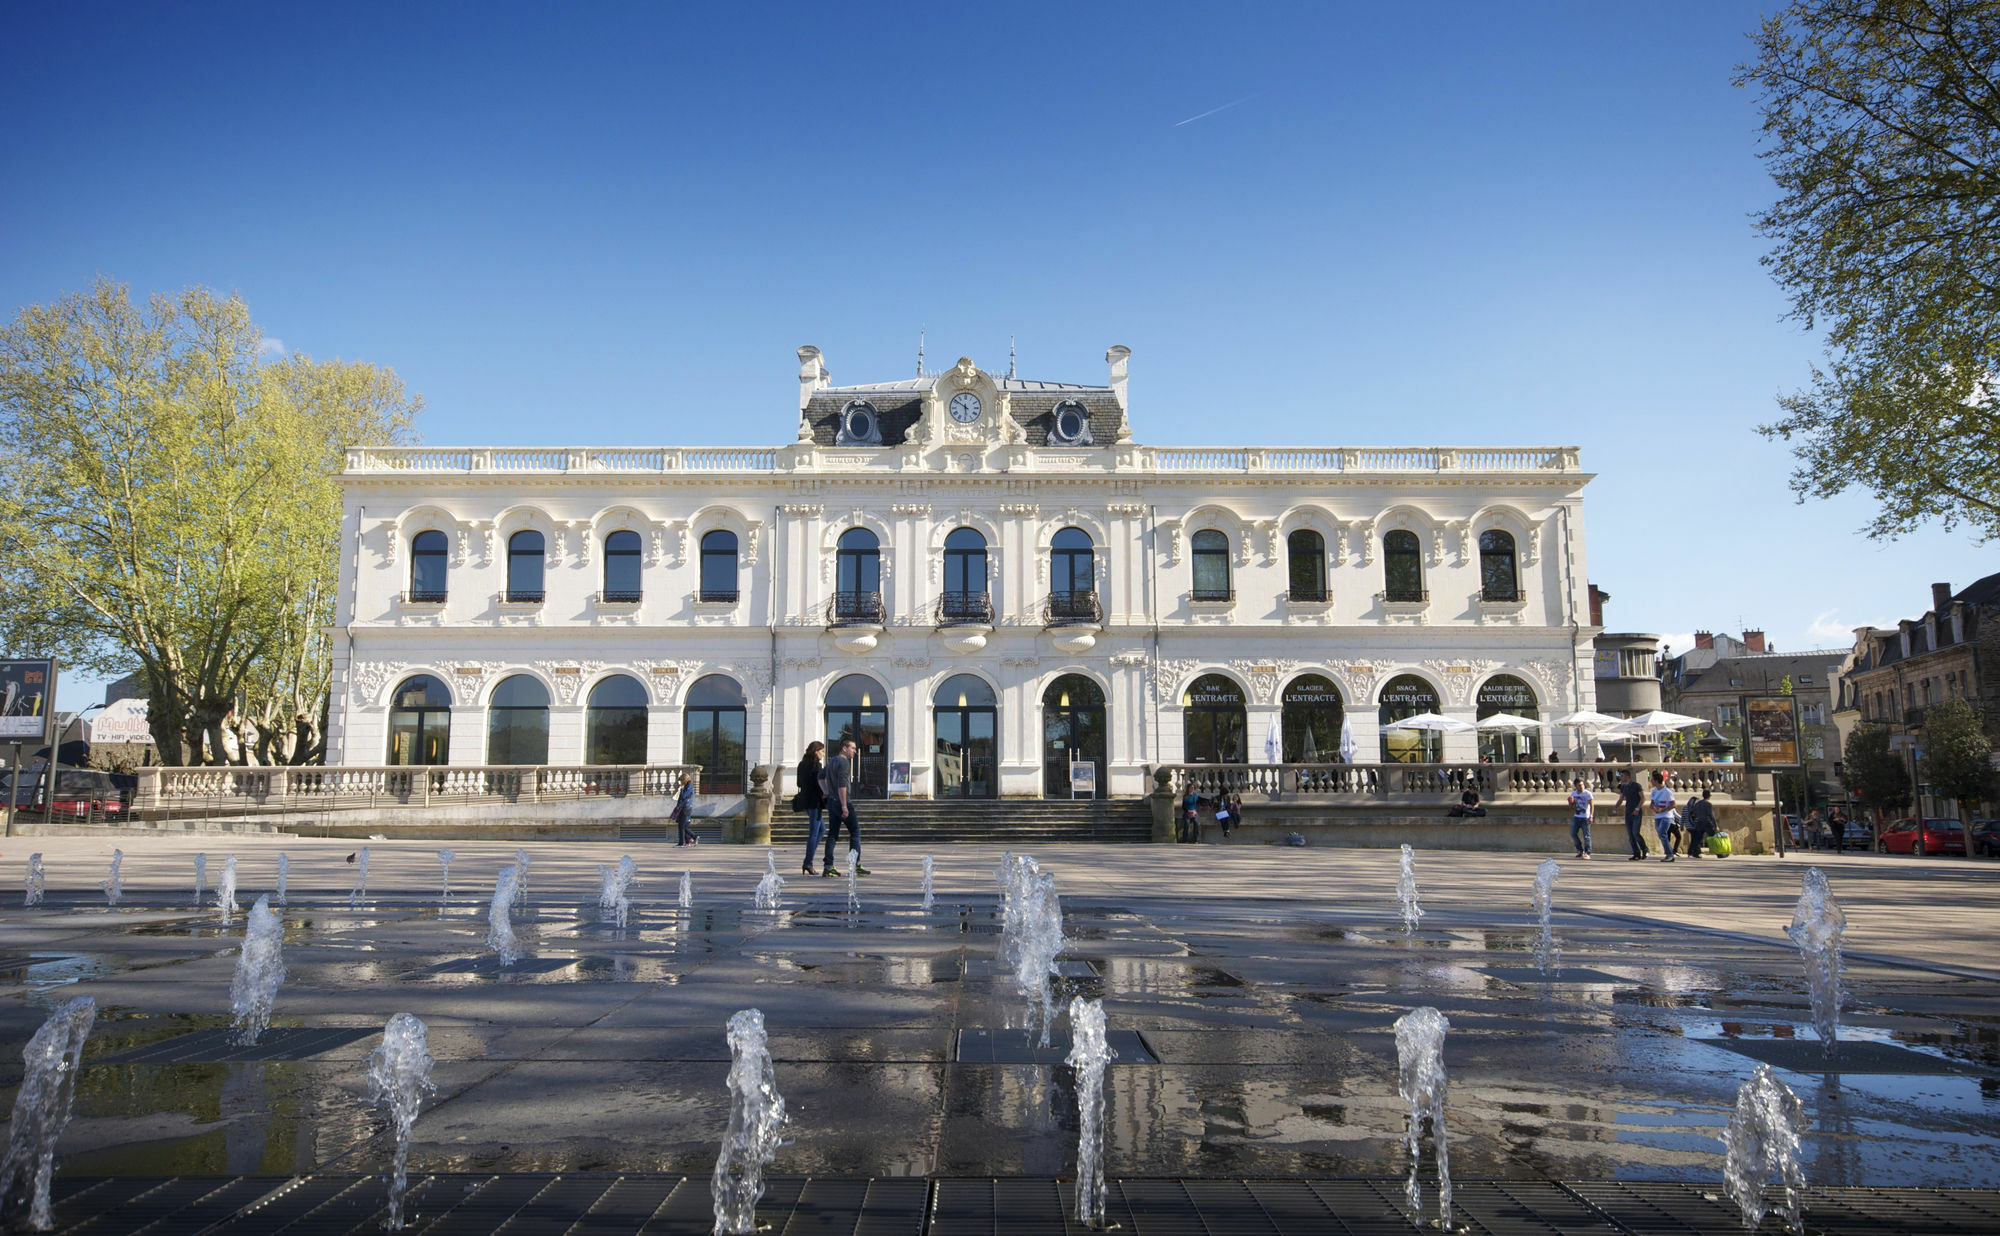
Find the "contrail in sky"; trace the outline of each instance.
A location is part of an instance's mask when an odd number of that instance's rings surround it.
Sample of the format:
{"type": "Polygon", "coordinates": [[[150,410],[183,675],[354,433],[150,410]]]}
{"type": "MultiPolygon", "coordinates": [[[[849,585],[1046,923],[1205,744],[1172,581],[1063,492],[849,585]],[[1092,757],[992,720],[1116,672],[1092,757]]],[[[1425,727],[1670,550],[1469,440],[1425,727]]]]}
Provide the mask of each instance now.
{"type": "Polygon", "coordinates": [[[1256,96],[1252,95],[1243,97],[1175,123],[1174,127],[1180,127],[1229,109],[1248,101],[1256,96]]]}

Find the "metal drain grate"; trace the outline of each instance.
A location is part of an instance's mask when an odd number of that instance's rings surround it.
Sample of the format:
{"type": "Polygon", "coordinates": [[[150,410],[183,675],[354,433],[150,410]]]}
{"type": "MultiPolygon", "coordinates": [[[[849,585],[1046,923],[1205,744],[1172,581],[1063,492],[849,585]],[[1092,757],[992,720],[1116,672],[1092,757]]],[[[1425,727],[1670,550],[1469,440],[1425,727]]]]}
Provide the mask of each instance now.
{"type": "MultiPolygon", "coordinates": [[[[1049,1048],[1037,1047],[1038,1034],[1025,1030],[960,1029],[957,1033],[953,1058],[956,1062],[1010,1064],[1061,1064],[1071,1048],[1070,1035],[1061,1031],[1051,1031],[1049,1048]]],[[[1114,1029],[1107,1032],[1107,1045],[1119,1054],[1113,1065],[1159,1063],[1158,1058],[1138,1031],[1114,1029]]]]}
{"type": "Polygon", "coordinates": [[[1804,1073],[1835,1074],[1948,1075],[1975,1073],[1978,1068],[1931,1054],[1878,1042],[1863,1040],[1840,1042],[1835,1058],[1828,1060],[1818,1039],[1742,1038],[1695,1038],[1693,1042],[1728,1050],[1783,1070],[1804,1073]]]}
{"type": "Polygon", "coordinates": [[[1604,985],[1637,986],[1636,980],[1589,968],[1563,967],[1546,975],[1537,967],[1511,967],[1489,966],[1479,968],[1480,973],[1511,984],[1524,985],[1556,984],[1561,985],[1604,985]]]}
{"type": "Polygon", "coordinates": [[[379,1030],[367,1028],[276,1028],[263,1031],[256,1046],[238,1046],[231,1041],[232,1029],[220,1028],[201,1030],[93,1060],[89,1064],[161,1064],[302,1061],[378,1034],[379,1030]]]}
{"type": "Polygon", "coordinates": [[[488,954],[474,957],[460,958],[421,969],[418,974],[449,975],[473,974],[494,976],[544,974],[578,965],[580,958],[526,957],[518,959],[510,966],[503,966],[497,956],[488,954]]]}

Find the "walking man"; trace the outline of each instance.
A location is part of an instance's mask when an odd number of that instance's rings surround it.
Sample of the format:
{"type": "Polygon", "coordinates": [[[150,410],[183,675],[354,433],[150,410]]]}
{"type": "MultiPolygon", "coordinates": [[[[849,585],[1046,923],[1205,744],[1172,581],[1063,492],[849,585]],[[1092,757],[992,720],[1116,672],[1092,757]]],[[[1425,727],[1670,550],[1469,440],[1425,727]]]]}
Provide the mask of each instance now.
{"type": "Polygon", "coordinates": [[[1642,831],[1641,816],[1644,800],[1644,793],[1631,770],[1626,769],[1618,789],[1631,853],[1628,861],[1642,861],[1647,857],[1642,831]]]}
{"type": "Polygon", "coordinates": [[[1574,779],[1569,801],[1572,808],[1571,837],[1578,858],[1588,860],[1591,856],[1591,828],[1594,806],[1593,796],[1581,777],[1574,779]]]}
{"type": "Polygon", "coordinates": [[[1675,820],[1674,812],[1675,800],[1673,793],[1666,785],[1663,773],[1655,770],[1651,776],[1653,788],[1650,795],[1650,804],[1653,812],[1655,828],[1660,839],[1664,854],[1662,862],[1675,862],[1675,848],[1671,835],[1675,820]]]}
{"type": "Polygon", "coordinates": [[[852,790],[852,767],[857,748],[854,739],[842,740],[838,754],[827,762],[825,770],[828,816],[825,853],[822,876],[829,879],[835,876],[834,856],[841,825],[846,824],[849,850],[853,853],[856,875],[869,875],[869,871],[860,865],[860,844],[852,790]]]}

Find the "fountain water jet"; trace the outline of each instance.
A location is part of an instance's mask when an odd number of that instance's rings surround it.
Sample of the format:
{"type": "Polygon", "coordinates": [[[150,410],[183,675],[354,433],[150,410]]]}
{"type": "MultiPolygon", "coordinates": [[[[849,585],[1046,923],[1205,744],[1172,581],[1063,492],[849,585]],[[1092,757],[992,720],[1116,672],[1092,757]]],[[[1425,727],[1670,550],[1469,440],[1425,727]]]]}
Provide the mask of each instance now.
{"type": "Polygon", "coordinates": [[[370,1055],[371,1104],[388,1104],[395,1141],[393,1167],[388,1190],[388,1230],[400,1230],[403,1226],[402,1210],[407,1181],[407,1166],[412,1129],[424,1092],[436,1090],[430,1076],[434,1060],[427,1048],[427,1031],[423,1022],[410,1013],[395,1014],[385,1026],[382,1044],[370,1055]]]}
{"type": "Polygon", "coordinates": [[[12,1112],[7,1152],[0,1162],[0,1199],[12,1193],[17,1181],[27,1189],[28,1226],[35,1231],[52,1228],[50,1197],[55,1146],[70,1117],[81,1053],[96,1016],[95,1000],[85,996],[60,1003],[22,1051],[25,1067],[12,1112]]]}
{"type": "Polygon", "coordinates": [[[922,861],[922,876],[921,891],[923,912],[927,915],[932,912],[934,903],[933,878],[934,870],[933,856],[925,855],[922,861]]]}
{"type": "Polygon", "coordinates": [[[1814,1025],[1826,1057],[1833,1058],[1837,1054],[1839,1012],[1842,999],[1842,937],[1846,924],[1844,912],[1833,899],[1825,872],[1816,867],[1807,870],[1792,924],[1785,930],[1801,950],[1810,995],[1814,1025]]]}
{"type": "Polygon", "coordinates": [[[1081,1225],[1103,1227],[1107,1192],[1103,1165],[1104,1068],[1118,1054],[1108,1047],[1102,1002],[1073,997],[1069,1007],[1073,1044],[1064,1062],[1075,1071],[1079,1120],[1075,1209],[1075,1218],[1081,1225]]]}
{"type": "Polygon", "coordinates": [[[107,899],[107,904],[114,907],[120,904],[122,897],[122,876],[121,871],[123,856],[122,849],[113,849],[108,878],[99,884],[107,899]]]}
{"type": "Polygon", "coordinates": [[[531,861],[529,854],[522,848],[517,848],[515,855],[516,881],[513,905],[525,909],[526,903],[528,877],[531,861]]]}
{"type": "Polygon", "coordinates": [[[268,1026],[276,995],[286,975],[282,954],[282,920],[272,909],[269,894],[258,897],[247,918],[245,935],[231,989],[231,1001],[235,1030],[233,1041],[240,1046],[254,1046],[261,1034],[268,1026]]]}
{"type": "Polygon", "coordinates": [[[217,905],[221,922],[226,926],[232,922],[234,913],[238,908],[236,900],[238,859],[236,855],[232,854],[226,857],[223,873],[217,888],[217,905]]]}
{"type": "Polygon", "coordinates": [[[287,888],[289,869],[289,857],[282,853],[278,856],[275,895],[276,903],[281,907],[286,905],[288,897],[287,888]]]}
{"type": "Polygon", "coordinates": [[[366,886],[370,862],[370,848],[363,845],[356,854],[357,870],[356,880],[349,897],[349,904],[351,909],[359,907],[361,900],[366,896],[366,886]]]}
{"type": "Polygon", "coordinates": [[[1554,859],[1545,859],[1538,867],[1533,889],[1533,902],[1539,925],[1539,931],[1534,950],[1537,967],[1546,976],[1551,970],[1560,975],[1560,943],[1553,934],[1551,921],[1553,889],[1561,870],[1560,864],[1554,859]]]}
{"type": "Polygon", "coordinates": [[[1412,846],[1405,844],[1401,846],[1398,891],[1401,918],[1407,933],[1413,933],[1423,915],[1419,900],[1414,865],[1414,852],[1412,846]]]}
{"type": "Polygon", "coordinates": [[[691,876],[691,871],[684,871],[680,879],[677,902],[680,909],[691,909],[693,901],[693,890],[691,876]]]}
{"type": "Polygon", "coordinates": [[[436,854],[441,866],[441,901],[448,902],[451,897],[450,870],[452,862],[455,858],[455,851],[448,849],[439,849],[436,854]]]}
{"type": "Polygon", "coordinates": [[[1004,886],[1002,956],[1012,967],[1017,988],[1027,1002],[1030,1025],[1039,1014],[1040,1030],[1039,1046],[1047,1047],[1054,1010],[1050,980],[1055,971],[1057,958],[1066,946],[1062,931],[1062,913],[1053,875],[1042,872],[1033,857],[1008,855],[1004,886]]]}
{"type": "Polygon", "coordinates": [[[636,878],[637,869],[635,860],[628,855],[621,857],[616,867],[599,866],[601,885],[599,908],[601,917],[607,913],[612,914],[618,927],[622,929],[627,926],[630,904],[628,893],[636,878]]]}
{"type": "Polygon", "coordinates": [[[1725,1158],[1725,1191],[1740,1209],[1745,1230],[1756,1230],[1770,1208],[1764,1198],[1766,1184],[1774,1173],[1780,1177],[1786,1195],[1782,1209],[1788,1228],[1797,1234],[1805,1231],[1800,1207],[1805,1183],[1800,1157],[1800,1142],[1807,1125],[1802,1103],[1767,1064],[1761,1064],[1739,1089],[1735,1108],[1724,1134],[1725,1158]]]}
{"type": "Polygon", "coordinates": [[[207,855],[203,853],[198,853],[192,858],[195,871],[194,903],[196,910],[200,908],[205,893],[206,881],[207,855]]]}
{"type": "Polygon", "coordinates": [[[774,850],[767,850],[767,871],[756,886],[754,906],[759,911],[776,911],[780,905],[782,889],[786,883],[776,870],[774,850]]]}
{"type": "Polygon", "coordinates": [[[775,1090],[775,1078],[762,1011],[748,1008],[732,1015],[726,1028],[733,1059],[727,1081],[732,1099],[728,1128],[711,1180],[715,1233],[729,1235],[756,1232],[755,1209],[765,1187],[763,1173],[780,1147],[779,1133],[786,1120],[784,1099],[775,1090]]]}
{"type": "Polygon", "coordinates": [[[856,878],[857,874],[857,852],[850,849],[846,851],[845,876],[847,908],[850,913],[857,912],[860,907],[856,878]]]}
{"type": "Polygon", "coordinates": [[[1398,1092],[1409,1105],[1406,1142],[1411,1162],[1405,1193],[1412,1220],[1418,1220],[1422,1209],[1422,1190],[1419,1177],[1422,1125],[1429,1120],[1437,1165],[1440,1213],[1439,1226],[1451,1231],[1452,1192],[1445,1113],[1447,1078],[1441,1052],[1449,1022],[1436,1008],[1421,1007],[1403,1015],[1394,1022],[1399,1062],[1398,1092]]]}
{"type": "Polygon", "coordinates": [[[502,967],[513,965],[520,955],[518,941],[511,924],[511,908],[516,896],[518,873],[514,866],[500,868],[496,881],[495,890],[489,909],[489,931],[486,944],[498,954],[502,967]]]}
{"type": "Polygon", "coordinates": [[[24,896],[24,907],[35,907],[42,903],[45,886],[45,877],[43,857],[42,853],[36,852],[30,855],[26,874],[24,896]]]}

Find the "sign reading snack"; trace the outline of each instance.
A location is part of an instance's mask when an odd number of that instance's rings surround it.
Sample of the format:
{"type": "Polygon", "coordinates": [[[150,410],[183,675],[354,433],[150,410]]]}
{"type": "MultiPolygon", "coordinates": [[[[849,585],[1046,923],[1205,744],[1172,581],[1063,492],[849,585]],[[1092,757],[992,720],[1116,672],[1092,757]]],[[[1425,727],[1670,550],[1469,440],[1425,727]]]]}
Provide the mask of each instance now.
{"type": "Polygon", "coordinates": [[[46,737],[48,711],[53,698],[55,672],[53,660],[0,660],[0,739],[42,739],[46,737]]]}
{"type": "Polygon", "coordinates": [[[1801,764],[1801,749],[1794,696],[1744,696],[1743,705],[1748,743],[1748,764],[1754,768],[1795,768],[1801,764]]]}

